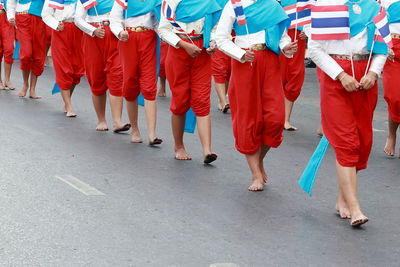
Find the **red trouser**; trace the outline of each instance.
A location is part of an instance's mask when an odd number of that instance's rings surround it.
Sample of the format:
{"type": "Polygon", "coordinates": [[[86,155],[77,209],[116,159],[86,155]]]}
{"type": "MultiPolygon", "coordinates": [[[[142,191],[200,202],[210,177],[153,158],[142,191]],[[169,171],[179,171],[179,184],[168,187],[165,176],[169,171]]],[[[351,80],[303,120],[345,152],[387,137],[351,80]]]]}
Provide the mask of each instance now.
{"type": "Polygon", "coordinates": [[[53,62],[56,76],[56,81],[60,89],[67,90],[71,89],[75,85],[79,84],[80,80],[84,73],[83,62],[82,63],[83,58],[82,47],[81,45],[83,32],[78,29],[73,23],[64,23],[64,30],[60,32],[56,31],[53,31],[51,41],[53,62]]]}
{"type": "Polygon", "coordinates": [[[383,73],[384,98],[388,104],[388,109],[390,118],[394,121],[400,123],[400,63],[400,39],[393,39],[394,45],[395,58],[394,62],[388,60],[385,65],[383,73]]]}
{"type": "Polygon", "coordinates": [[[118,39],[113,34],[108,26],[103,26],[106,32],[104,38],[92,37],[84,33],[82,40],[84,59],[84,65],[87,78],[93,95],[100,96],[105,94],[108,88],[111,95],[121,97],[122,95],[122,85],[123,75],[118,49],[118,39]]]}
{"type": "Polygon", "coordinates": [[[21,70],[31,70],[34,75],[39,76],[43,73],[44,68],[44,64],[46,57],[46,26],[42,20],[42,18],[34,15],[28,14],[16,14],[16,28],[17,38],[20,43],[20,50],[19,54],[20,62],[20,66],[21,70]]]}
{"type": "Polygon", "coordinates": [[[169,45],[165,42],[161,42],[160,60],[160,66],[159,77],[162,78],[166,78],[165,64],[168,51],[168,49],[169,45]]]}
{"type": "Polygon", "coordinates": [[[284,116],[285,116],[284,97],[280,76],[279,63],[279,56],[267,49],[263,51],[255,51],[255,59],[253,63],[242,63],[232,59],[232,73],[229,90],[229,98],[230,102],[233,127],[233,133],[235,137],[235,144],[238,151],[242,153],[251,155],[258,151],[262,144],[275,148],[279,146],[283,140],[284,116]]]}
{"type": "MultiPolygon", "coordinates": [[[[296,101],[299,96],[304,82],[305,76],[305,65],[304,63],[306,47],[306,40],[301,40],[299,37],[301,31],[297,31],[298,50],[296,54],[294,54],[293,58],[287,58],[285,55],[281,54],[280,59],[282,80],[284,92],[286,99],[293,102],[296,101]]],[[[294,39],[295,29],[291,29],[287,32],[293,41],[294,39]]]]}
{"type": "MultiPolygon", "coordinates": [[[[211,78],[211,58],[207,53],[205,49],[202,50],[201,54],[194,58],[187,54],[185,50],[181,48],[176,49],[170,45],[168,52],[166,63],[168,67],[166,70],[167,78],[171,88],[172,96],[170,109],[173,114],[178,115],[184,115],[191,107],[196,116],[202,117],[209,115],[210,111],[211,78]]],[[[193,42],[199,47],[203,47],[203,40],[198,40],[193,42]]]]}
{"type": "Polygon", "coordinates": [[[47,47],[49,45],[51,45],[52,33],[53,32],[52,28],[46,25],[46,43],[47,47]]]}
{"type": "Polygon", "coordinates": [[[156,51],[157,40],[156,33],[152,30],[148,30],[141,32],[135,32],[128,30],[129,34],[129,40],[126,42],[119,42],[118,48],[119,50],[123,72],[123,95],[127,101],[134,101],[141,92],[145,100],[154,101],[156,98],[156,90],[157,84],[156,70],[157,66],[156,51]]]}
{"type": "Polygon", "coordinates": [[[14,44],[15,38],[15,34],[14,27],[10,25],[7,19],[6,13],[2,13],[1,15],[0,13],[0,63],[2,60],[4,56],[4,62],[8,64],[12,64],[13,62],[14,44]]]}
{"type": "Polygon", "coordinates": [[[225,82],[229,81],[231,73],[231,57],[227,55],[221,51],[217,49],[212,57],[212,75],[214,78],[215,83],[224,84],[225,84],[225,82]]]}
{"type": "MultiPolygon", "coordinates": [[[[372,145],[373,139],[373,132],[372,123],[374,110],[377,104],[378,90],[377,83],[369,90],[360,90],[353,92],[347,92],[339,80],[332,80],[326,73],[321,72],[320,80],[321,92],[321,108],[322,122],[324,133],[335,151],[337,160],[343,167],[356,167],[357,170],[366,169],[372,145]]],[[[367,60],[363,61],[354,61],[355,77],[359,82],[364,75],[367,65],[367,60]]],[[[347,60],[336,60],[346,73],[352,74],[351,62],[347,60]]]]}

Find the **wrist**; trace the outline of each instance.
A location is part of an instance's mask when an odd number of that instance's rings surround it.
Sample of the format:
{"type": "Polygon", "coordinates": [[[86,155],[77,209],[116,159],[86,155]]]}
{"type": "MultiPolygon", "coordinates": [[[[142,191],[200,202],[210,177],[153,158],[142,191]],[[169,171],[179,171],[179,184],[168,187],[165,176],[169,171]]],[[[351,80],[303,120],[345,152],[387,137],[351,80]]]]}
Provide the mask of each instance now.
{"type": "Polygon", "coordinates": [[[341,81],[345,78],[347,74],[343,71],[344,72],[342,72],[337,76],[337,80],[341,81]]]}

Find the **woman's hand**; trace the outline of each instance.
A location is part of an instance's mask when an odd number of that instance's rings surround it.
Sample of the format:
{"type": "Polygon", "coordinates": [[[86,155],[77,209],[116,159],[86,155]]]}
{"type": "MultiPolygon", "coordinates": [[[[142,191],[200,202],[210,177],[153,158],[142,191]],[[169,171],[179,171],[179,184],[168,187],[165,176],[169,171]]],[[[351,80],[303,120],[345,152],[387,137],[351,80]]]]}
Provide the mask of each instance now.
{"type": "Polygon", "coordinates": [[[183,41],[179,41],[178,46],[184,49],[187,53],[189,55],[194,58],[201,54],[202,49],[201,49],[195,45],[191,43],[186,42],[182,40],[183,41]]]}
{"type": "Polygon", "coordinates": [[[343,71],[337,77],[337,78],[341,83],[347,92],[351,92],[359,90],[360,86],[361,86],[359,82],[354,78],[343,71]]]}
{"type": "Polygon", "coordinates": [[[373,87],[377,79],[377,74],[371,71],[370,71],[361,79],[360,84],[363,89],[368,90],[373,87]]]}
{"type": "Polygon", "coordinates": [[[288,56],[292,56],[297,52],[298,48],[298,41],[295,41],[285,46],[283,49],[284,54],[288,56]]]}

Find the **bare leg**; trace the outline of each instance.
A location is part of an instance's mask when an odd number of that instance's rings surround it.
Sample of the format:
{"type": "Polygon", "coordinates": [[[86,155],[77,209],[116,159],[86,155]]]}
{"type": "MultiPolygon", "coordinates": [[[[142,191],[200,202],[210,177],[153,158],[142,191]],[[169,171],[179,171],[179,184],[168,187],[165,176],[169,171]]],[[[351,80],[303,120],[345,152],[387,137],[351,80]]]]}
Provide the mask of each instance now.
{"type": "Polygon", "coordinates": [[[106,93],[104,94],[99,96],[92,94],[92,100],[96,114],[98,118],[98,123],[96,127],[96,130],[99,131],[108,131],[108,128],[105,115],[106,105],[107,96],[106,93]]]}
{"type": "Polygon", "coordinates": [[[262,173],[263,177],[264,183],[266,183],[268,179],[268,176],[265,170],[264,163],[264,159],[266,155],[270,149],[271,148],[265,145],[262,145],[260,149],[260,169],[262,173]]]}
{"type": "Polygon", "coordinates": [[[324,134],[321,122],[317,130],[317,132],[316,130],[318,136],[323,136],[324,134]]]}
{"type": "Polygon", "coordinates": [[[201,117],[199,116],[196,117],[197,121],[198,131],[201,143],[202,143],[203,155],[205,156],[211,154],[212,154],[211,147],[211,120],[209,115],[201,117]]]}
{"type": "Polygon", "coordinates": [[[252,174],[252,183],[248,188],[249,191],[263,191],[264,189],[264,179],[260,165],[261,149],[260,149],[254,154],[250,155],[246,155],[246,158],[247,162],[252,174]]]}
{"type": "Polygon", "coordinates": [[[143,141],[141,137],[141,136],[138,125],[138,100],[137,98],[133,101],[126,101],[127,103],[128,116],[130,121],[131,127],[131,142],[134,143],[142,143],[143,141]]]}
{"type": "Polygon", "coordinates": [[[2,81],[1,76],[1,64],[0,67],[0,90],[5,90],[5,88],[2,81]]]}
{"type": "Polygon", "coordinates": [[[113,123],[113,129],[114,131],[123,127],[124,127],[124,124],[122,122],[123,100],[123,98],[118,96],[114,96],[110,94],[109,97],[109,99],[111,111],[113,123]]]}
{"type": "Polygon", "coordinates": [[[15,88],[11,82],[10,78],[11,76],[12,64],[4,63],[5,75],[5,86],[10,90],[15,90],[15,88]]]}
{"type": "Polygon", "coordinates": [[[224,82],[223,84],[219,83],[215,83],[215,86],[218,98],[218,108],[221,112],[227,103],[226,98],[226,85],[224,82]]]}
{"type": "Polygon", "coordinates": [[[145,111],[147,123],[148,130],[148,134],[149,142],[153,142],[157,136],[156,135],[156,130],[157,112],[157,108],[156,101],[153,101],[145,100],[145,111]]]}
{"type": "Polygon", "coordinates": [[[186,119],[185,114],[181,115],[176,115],[172,114],[171,121],[173,134],[175,145],[174,149],[175,153],[175,159],[180,160],[190,160],[192,159],[188,154],[185,149],[185,148],[183,140],[184,133],[185,119],[186,119]]]}
{"type": "Polygon", "coordinates": [[[41,97],[36,94],[36,87],[38,78],[39,77],[32,73],[31,72],[30,81],[30,95],[29,97],[33,99],[40,99],[41,97]]]}
{"type": "Polygon", "coordinates": [[[386,144],[384,150],[385,153],[390,156],[394,156],[395,154],[395,148],[396,142],[397,130],[399,126],[399,123],[393,121],[389,115],[388,122],[388,131],[389,129],[387,140],[386,139],[386,144]]]}
{"type": "Polygon", "coordinates": [[[289,100],[285,98],[285,123],[284,127],[286,130],[290,130],[295,131],[297,130],[297,128],[291,125],[290,120],[293,107],[294,103],[295,102],[289,101],[289,100]]]}
{"type": "Polygon", "coordinates": [[[72,105],[71,94],[71,89],[69,90],[61,90],[61,94],[64,102],[64,106],[66,113],[66,117],[71,117],[69,118],[76,117],[76,114],[74,110],[72,105]]]}
{"type": "Polygon", "coordinates": [[[338,190],[338,194],[336,206],[336,210],[339,214],[339,216],[343,219],[350,219],[351,217],[349,209],[344,197],[343,193],[339,186],[338,190]]]}
{"type": "Polygon", "coordinates": [[[362,224],[368,221],[368,218],[362,213],[359,202],[358,198],[357,181],[357,173],[355,167],[347,167],[341,166],[337,161],[336,163],[337,173],[339,185],[341,191],[343,195],[344,199],[348,206],[350,213],[351,219],[351,223],[354,227],[362,224]]]}
{"type": "Polygon", "coordinates": [[[20,97],[25,97],[27,93],[27,91],[29,87],[29,79],[31,71],[29,70],[22,70],[23,82],[24,83],[22,88],[18,95],[20,97]]]}
{"type": "Polygon", "coordinates": [[[166,78],[164,77],[159,77],[159,81],[158,94],[156,94],[160,97],[166,97],[166,78]]]}

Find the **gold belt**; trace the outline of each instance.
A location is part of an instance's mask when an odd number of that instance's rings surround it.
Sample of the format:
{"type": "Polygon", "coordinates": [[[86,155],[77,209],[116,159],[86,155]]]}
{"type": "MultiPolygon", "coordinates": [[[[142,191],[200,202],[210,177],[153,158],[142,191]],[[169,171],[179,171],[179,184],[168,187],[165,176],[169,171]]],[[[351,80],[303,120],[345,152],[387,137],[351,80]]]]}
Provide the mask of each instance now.
{"type": "Polygon", "coordinates": [[[392,35],[391,33],[392,39],[400,39],[400,34],[395,34],[394,32],[392,35]]]}
{"type": "Polygon", "coordinates": [[[0,9],[0,14],[2,14],[6,13],[6,12],[3,8],[1,11],[0,9]]]}
{"type": "Polygon", "coordinates": [[[99,22],[92,22],[89,24],[100,26],[109,26],[110,24],[110,22],[108,21],[103,21],[99,22]]]}
{"type": "Polygon", "coordinates": [[[28,11],[24,11],[20,12],[16,12],[16,15],[21,15],[28,14],[28,11]]]}
{"type": "Polygon", "coordinates": [[[188,36],[184,34],[178,34],[178,36],[182,39],[196,41],[201,40],[203,39],[203,35],[192,36],[188,36]]]}
{"type": "Polygon", "coordinates": [[[267,49],[267,48],[266,44],[256,44],[252,46],[251,49],[251,50],[258,51],[262,51],[267,49]]]}
{"type": "Polygon", "coordinates": [[[127,30],[134,32],[141,32],[151,30],[151,29],[145,27],[139,26],[137,27],[126,27],[126,31],[127,30]]]}
{"type": "Polygon", "coordinates": [[[74,19],[72,18],[68,18],[70,19],[64,19],[63,22],[66,23],[73,23],[74,21],[74,19]]]}
{"type": "Polygon", "coordinates": [[[352,57],[348,55],[344,55],[330,54],[330,55],[333,59],[344,60],[349,60],[350,62],[351,58],[353,61],[361,61],[368,60],[369,56],[369,54],[356,54],[352,55],[352,57]]]}

